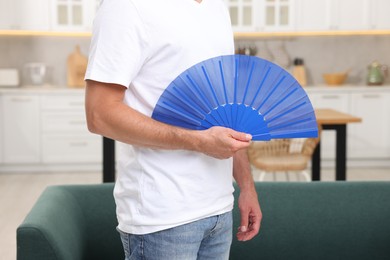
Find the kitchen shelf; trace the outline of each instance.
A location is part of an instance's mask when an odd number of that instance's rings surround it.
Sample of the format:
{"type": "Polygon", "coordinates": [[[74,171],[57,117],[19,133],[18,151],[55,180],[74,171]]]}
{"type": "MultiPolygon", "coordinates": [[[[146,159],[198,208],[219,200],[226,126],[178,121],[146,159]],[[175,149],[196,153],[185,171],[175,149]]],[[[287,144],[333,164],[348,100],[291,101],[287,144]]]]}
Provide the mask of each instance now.
{"type": "Polygon", "coordinates": [[[0,36],[45,36],[66,37],[90,37],[92,33],[88,32],[77,32],[71,31],[67,32],[57,31],[42,31],[22,30],[0,30],[0,36]]]}
{"type": "Polygon", "coordinates": [[[383,36],[390,36],[390,30],[371,30],[349,31],[337,31],[331,30],[333,31],[305,31],[299,32],[295,31],[287,32],[238,32],[234,33],[235,39],[253,39],[262,38],[283,37],[302,37],[325,36],[383,36]]]}
{"type": "MultiPolygon", "coordinates": [[[[305,31],[299,32],[295,31],[285,32],[235,32],[234,35],[235,39],[254,39],[261,38],[284,37],[299,37],[322,36],[382,36],[390,36],[390,30],[370,30],[348,31],[336,31],[305,31]]],[[[44,36],[67,37],[90,37],[92,33],[88,32],[78,32],[46,31],[41,31],[19,30],[0,30],[0,36],[44,36]]]]}

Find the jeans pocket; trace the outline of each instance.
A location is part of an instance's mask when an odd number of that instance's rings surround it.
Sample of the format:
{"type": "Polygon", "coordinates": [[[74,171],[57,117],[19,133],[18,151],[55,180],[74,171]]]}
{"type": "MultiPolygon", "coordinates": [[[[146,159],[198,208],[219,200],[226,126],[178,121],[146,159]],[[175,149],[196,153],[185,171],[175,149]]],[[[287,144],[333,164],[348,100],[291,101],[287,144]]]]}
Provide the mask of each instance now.
{"type": "Polygon", "coordinates": [[[129,259],[130,255],[130,235],[122,231],[117,228],[118,233],[119,232],[123,247],[125,255],[125,259],[129,259]]]}

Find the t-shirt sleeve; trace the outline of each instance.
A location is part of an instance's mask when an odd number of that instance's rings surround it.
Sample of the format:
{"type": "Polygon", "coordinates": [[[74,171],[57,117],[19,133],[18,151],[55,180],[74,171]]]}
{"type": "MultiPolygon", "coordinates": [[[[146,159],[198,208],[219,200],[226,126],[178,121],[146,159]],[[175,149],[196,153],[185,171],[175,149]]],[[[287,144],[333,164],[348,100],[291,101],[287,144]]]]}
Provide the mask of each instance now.
{"type": "Polygon", "coordinates": [[[85,77],[87,79],[107,83],[119,84],[128,87],[140,69],[147,56],[147,41],[146,32],[140,16],[135,7],[130,0],[114,0],[116,1],[104,0],[95,18],[93,28],[88,65],[85,77]]]}

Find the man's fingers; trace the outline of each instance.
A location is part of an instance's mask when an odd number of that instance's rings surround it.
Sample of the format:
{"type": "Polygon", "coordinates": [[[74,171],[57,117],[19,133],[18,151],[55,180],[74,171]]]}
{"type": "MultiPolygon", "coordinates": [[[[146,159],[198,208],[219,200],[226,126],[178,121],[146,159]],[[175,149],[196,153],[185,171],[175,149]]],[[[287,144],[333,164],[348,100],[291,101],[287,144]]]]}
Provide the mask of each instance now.
{"type": "Polygon", "coordinates": [[[248,142],[252,140],[252,136],[250,134],[239,132],[232,130],[230,134],[231,134],[232,138],[234,138],[234,139],[239,141],[248,142]]]}

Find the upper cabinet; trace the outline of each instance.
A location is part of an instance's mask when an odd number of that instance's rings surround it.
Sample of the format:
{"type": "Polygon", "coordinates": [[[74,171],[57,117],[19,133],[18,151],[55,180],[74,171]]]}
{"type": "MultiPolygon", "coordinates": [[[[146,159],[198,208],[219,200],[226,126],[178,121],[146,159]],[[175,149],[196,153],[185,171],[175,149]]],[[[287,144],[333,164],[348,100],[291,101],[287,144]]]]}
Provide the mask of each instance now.
{"type": "Polygon", "coordinates": [[[28,0],[14,0],[12,1],[0,1],[0,30],[20,30],[43,31],[66,31],[87,32],[91,31],[93,19],[101,0],[36,0],[32,1],[28,0]]]}
{"type": "Polygon", "coordinates": [[[261,4],[260,9],[261,11],[259,15],[260,19],[260,30],[269,31],[288,31],[293,29],[294,19],[294,14],[295,0],[264,0],[259,2],[261,4]]]}
{"type": "Polygon", "coordinates": [[[390,10],[390,1],[386,0],[286,0],[226,0],[232,20],[233,29],[237,32],[243,32],[247,31],[256,32],[285,32],[296,31],[300,32],[305,31],[351,31],[379,29],[390,29],[390,20],[388,17],[388,10],[390,10]]]}
{"type": "Polygon", "coordinates": [[[370,29],[378,29],[376,30],[385,29],[389,29],[390,27],[390,20],[389,15],[390,5],[390,1],[388,0],[371,0],[370,3],[370,16],[369,25],[370,29]]]}
{"type": "Polygon", "coordinates": [[[94,0],[51,0],[52,6],[52,12],[53,16],[52,23],[52,29],[60,31],[64,30],[67,31],[91,31],[93,19],[99,5],[100,1],[94,0]]]}
{"type": "Polygon", "coordinates": [[[226,0],[228,6],[233,28],[236,31],[276,31],[293,29],[293,2],[296,0],[226,0]]]}
{"type": "Polygon", "coordinates": [[[226,0],[228,7],[230,15],[232,26],[235,31],[253,31],[257,30],[257,25],[256,16],[258,8],[257,7],[258,1],[254,0],[226,0]]]}
{"type": "Polygon", "coordinates": [[[331,30],[364,30],[368,29],[369,25],[369,5],[374,3],[376,1],[370,0],[335,0],[331,0],[331,4],[330,27],[331,30]]]}
{"type": "Polygon", "coordinates": [[[0,6],[0,29],[13,30],[48,30],[50,27],[50,19],[49,4],[50,0],[39,0],[31,1],[16,0],[12,1],[1,1],[0,6]]]}

